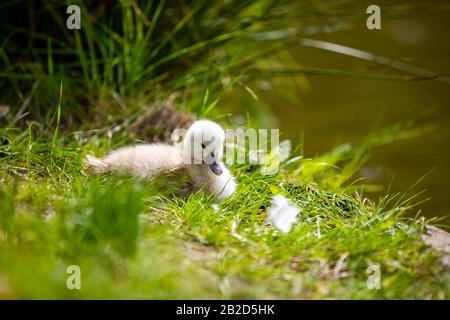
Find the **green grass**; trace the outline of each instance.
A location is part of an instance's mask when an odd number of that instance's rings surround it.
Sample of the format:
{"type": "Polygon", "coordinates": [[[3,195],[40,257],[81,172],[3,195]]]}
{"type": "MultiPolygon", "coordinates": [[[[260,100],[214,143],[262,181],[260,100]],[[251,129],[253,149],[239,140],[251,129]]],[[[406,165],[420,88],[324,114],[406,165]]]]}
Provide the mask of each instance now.
{"type": "MultiPolygon", "coordinates": [[[[10,138],[10,143],[2,148],[0,207],[0,271],[9,283],[10,291],[2,292],[3,297],[38,298],[331,298],[448,298],[448,274],[437,261],[437,255],[419,240],[426,221],[404,217],[414,206],[415,198],[398,195],[388,196],[376,202],[369,201],[361,193],[362,187],[338,187],[335,182],[343,180],[362,146],[342,152],[331,152],[320,159],[304,159],[286,166],[275,176],[262,175],[258,168],[249,174],[245,166],[233,167],[240,183],[237,194],[220,205],[216,213],[202,191],[183,199],[164,191],[162,180],[153,184],[128,178],[106,177],[87,177],[82,171],[81,160],[96,139],[92,138],[82,145],[59,139],[60,148],[50,143],[39,143],[30,133],[10,138]],[[286,196],[302,208],[298,220],[289,234],[281,234],[265,222],[270,198],[278,192],[286,196]],[[81,266],[82,290],[66,290],[66,268],[73,264],[81,266]],[[369,264],[380,264],[382,279],[382,290],[369,290],[366,285],[369,264]],[[320,165],[326,158],[329,163],[339,163],[343,169],[320,165]]],[[[0,134],[8,136],[8,131],[3,129],[0,134]]],[[[398,132],[396,127],[390,134],[398,132]]]]}
{"type": "MultiPolygon", "coordinates": [[[[284,68],[293,61],[278,59],[289,45],[310,34],[299,27],[310,26],[315,33],[363,18],[341,8],[353,1],[325,1],[320,4],[271,1],[232,1],[222,4],[199,0],[170,9],[168,2],[123,2],[122,6],[85,8],[81,33],[66,30],[59,10],[63,7],[55,2],[36,8],[36,17],[46,16],[48,21],[38,20],[34,32],[9,20],[2,24],[0,88],[11,111],[2,119],[0,154],[0,298],[150,298],[157,299],[314,298],[397,298],[449,298],[450,273],[438,262],[438,255],[420,240],[427,220],[409,217],[423,199],[422,195],[387,195],[377,201],[367,199],[364,192],[371,188],[353,180],[352,176],[365,161],[369,151],[380,145],[414,137],[423,132],[407,121],[373,134],[354,147],[345,144],[313,159],[303,157],[303,143],[275,176],[262,175],[258,166],[252,170],[244,165],[230,167],[240,182],[237,193],[214,210],[209,199],[202,191],[184,198],[174,195],[162,179],[152,183],[120,177],[90,177],[82,171],[82,160],[87,153],[100,153],[141,139],[127,132],[130,123],[149,106],[166,101],[173,92],[178,92],[176,107],[221,121],[227,126],[233,126],[232,118],[220,101],[228,93],[241,88],[253,93],[252,82],[270,77],[312,74],[412,81],[411,75],[362,74],[352,70],[327,70],[302,67],[284,68]],[[266,223],[267,209],[274,194],[284,194],[302,210],[290,234],[284,235],[266,223]],[[70,264],[81,267],[81,290],[68,290],[66,269],[70,264]],[[376,263],[381,269],[381,290],[367,289],[367,267],[376,263]],[[281,68],[268,68],[277,58],[281,68]],[[34,42],[24,51],[23,39],[34,42]],[[107,19],[101,10],[113,10],[107,19]],[[343,17],[338,24],[330,15],[343,17]]],[[[247,126],[259,126],[249,108],[247,126]]]]}

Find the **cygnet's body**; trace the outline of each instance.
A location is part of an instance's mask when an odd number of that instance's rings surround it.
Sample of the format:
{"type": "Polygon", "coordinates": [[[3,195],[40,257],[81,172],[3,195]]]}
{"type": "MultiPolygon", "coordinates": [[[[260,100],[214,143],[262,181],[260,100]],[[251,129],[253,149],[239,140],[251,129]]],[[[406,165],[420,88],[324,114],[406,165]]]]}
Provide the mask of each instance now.
{"type": "Polygon", "coordinates": [[[161,144],[145,144],[120,148],[111,152],[101,159],[88,155],[85,161],[85,168],[96,174],[111,172],[111,173],[124,174],[149,179],[179,171],[184,171],[189,175],[194,191],[204,189],[207,193],[215,195],[218,202],[223,200],[235,192],[236,186],[235,179],[226,167],[220,160],[223,151],[224,131],[218,124],[207,120],[201,120],[195,122],[188,130],[182,143],[177,145],[161,144]]]}

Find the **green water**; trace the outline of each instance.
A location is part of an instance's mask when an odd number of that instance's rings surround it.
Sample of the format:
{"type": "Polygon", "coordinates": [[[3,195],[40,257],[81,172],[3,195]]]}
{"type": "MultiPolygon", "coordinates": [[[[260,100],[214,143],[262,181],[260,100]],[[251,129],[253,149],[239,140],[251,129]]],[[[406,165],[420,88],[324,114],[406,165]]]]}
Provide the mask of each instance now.
{"type": "MultiPolygon", "coordinates": [[[[391,192],[406,191],[423,175],[429,172],[426,178],[414,188],[413,192],[428,190],[422,198],[432,198],[417,208],[423,216],[429,217],[450,215],[450,173],[448,169],[450,140],[450,85],[434,81],[406,82],[355,79],[323,76],[310,76],[300,79],[298,87],[290,90],[291,98],[285,93],[279,93],[280,83],[262,93],[269,102],[269,108],[276,117],[278,126],[286,137],[298,143],[301,131],[305,132],[305,156],[311,156],[328,150],[337,144],[345,142],[357,143],[376,127],[380,128],[409,117],[422,117],[420,123],[432,122],[438,125],[438,129],[422,137],[377,148],[366,165],[359,171],[358,176],[365,177],[365,182],[388,186],[393,179],[391,192]]],[[[309,38],[332,42],[367,51],[439,73],[447,73],[450,69],[450,46],[449,42],[450,20],[450,8],[443,2],[439,10],[416,10],[406,15],[382,17],[382,30],[368,30],[363,22],[360,27],[309,38]]],[[[339,54],[297,45],[289,51],[294,60],[301,66],[347,69],[378,73],[387,72],[394,74],[400,73],[376,64],[339,54]]],[[[368,196],[375,199],[382,195],[382,191],[368,196]]],[[[450,225],[450,218],[445,218],[441,223],[450,225]]],[[[417,210],[410,214],[415,215],[417,210]]]]}

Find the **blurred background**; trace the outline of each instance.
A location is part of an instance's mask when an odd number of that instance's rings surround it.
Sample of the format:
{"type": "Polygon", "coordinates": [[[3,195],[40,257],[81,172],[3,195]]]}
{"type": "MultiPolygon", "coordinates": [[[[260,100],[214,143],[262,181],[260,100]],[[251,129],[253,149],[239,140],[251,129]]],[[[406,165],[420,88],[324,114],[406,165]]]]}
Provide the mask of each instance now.
{"type": "MultiPolygon", "coordinates": [[[[267,119],[266,111],[261,111],[261,117],[284,132],[284,136],[292,140],[296,144],[301,143],[301,134],[304,133],[305,156],[316,156],[344,142],[357,143],[375,129],[406,119],[416,118],[420,124],[432,123],[437,126],[430,132],[416,138],[380,147],[373,151],[369,160],[357,173],[357,177],[363,177],[365,183],[378,185],[380,190],[366,194],[374,200],[388,192],[404,192],[411,189],[417,192],[425,191],[424,196],[429,199],[420,205],[421,214],[429,217],[440,216],[444,225],[450,224],[450,171],[447,166],[450,161],[450,88],[448,83],[436,81],[407,82],[350,78],[339,78],[328,76],[310,76],[298,78],[295,86],[285,87],[285,83],[260,81],[258,94],[265,96],[256,102],[243,88],[239,94],[231,95],[223,103],[235,106],[233,110],[239,113],[239,105],[252,104],[256,113],[262,104],[261,100],[267,99],[267,107],[275,117],[267,119]],[[424,178],[416,185],[417,180],[424,178]]],[[[363,22],[345,30],[314,36],[315,39],[362,50],[442,74],[448,74],[450,67],[450,44],[448,39],[450,4],[445,2],[424,1],[416,8],[417,2],[395,1],[376,2],[382,7],[382,30],[368,30],[363,22]],[[399,15],[383,15],[383,4],[411,7],[399,15]]],[[[298,65],[310,67],[355,69],[362,71],[389,71],[389,67],[383,66],[346,55],[297,44],[280,54],[298,65]]],[[[352,12],[362,12],[371,2],[359,1],[344,8],[352,12]]],[[[307,23],[309,18],[301,18],[307,23]]]]}

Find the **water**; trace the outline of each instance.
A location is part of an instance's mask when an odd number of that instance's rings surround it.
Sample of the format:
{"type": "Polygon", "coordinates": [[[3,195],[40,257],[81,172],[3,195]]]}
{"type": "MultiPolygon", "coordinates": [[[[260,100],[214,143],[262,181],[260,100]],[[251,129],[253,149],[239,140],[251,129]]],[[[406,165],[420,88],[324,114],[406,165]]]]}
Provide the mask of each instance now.
{"type": "MultiPolygon", "coordinates": [[[[438,125],[438,129],[419,138],[392,144],[375,149],[369,161],[357,175],[366,177],[365,182],[388,186],[393,179],[391,192],[405,191],[427,172],[427,176],[413,191],[427,190],[425,197],[432,198],[419,206],[421,215],[428,217],[443,217],[450,214],[450,173],[447,166],[450,161],[450,104],[450,85],[434,81],[406,82],[355,79],[323,76],[310,76],[306,79],[299,76],[299,86],[286,92],[279,93],[283,85],[278,83],[261,95],[269,101],[269,108],[277,118],[279,127],[286,137],[298,143],[301,130],[305,132],[305,156],[312,156],[325,151],[342,142],[359,143],[374,127],[392,124],[399,120],[412,117],[422,117],[422,123],[431,122],[438,125]]],[[[332,42],[367,51],[439,73],[450,71],[449,14],[448,7],[443,7],[438,11],[419,10],[404,16],[382,17],[382,30],[368,30],[362,22],[361,27],[311,38],[332,42]]],[[[378,73],[389,71],[395,75],[399,72],[369,62],[338,54],[298,45],[290,50],[291,57],[301,66],[347,69],[378,73]]],[[[368,195],[376,200],[383,192],[368,195]]],[[[445,218],[441,223],[450,225],[450,218],[445,218]]],[[[242,98],[234,103],[243,103],[242,98]]]]}

